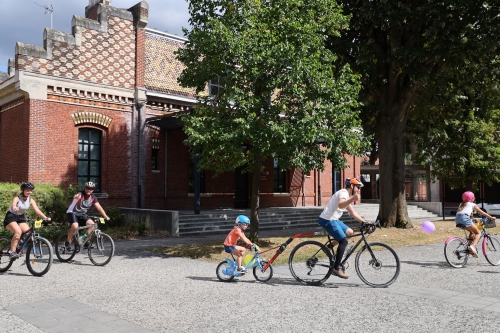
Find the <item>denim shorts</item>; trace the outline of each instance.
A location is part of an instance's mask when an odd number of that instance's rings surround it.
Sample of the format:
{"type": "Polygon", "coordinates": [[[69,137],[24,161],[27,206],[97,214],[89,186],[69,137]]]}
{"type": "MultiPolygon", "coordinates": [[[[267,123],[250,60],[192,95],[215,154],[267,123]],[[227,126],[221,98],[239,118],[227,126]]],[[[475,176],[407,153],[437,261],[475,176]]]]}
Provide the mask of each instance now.
{"type": "Polygon", "coordinates": [[[455,218],[456,225],[462,225],[466,227],[469,227],[473,225],[473,222],[469,215],[465,214],[457,214],[455,218]]]}
{"type": "Polygon", "coordinates": [[[338,220],[327,220],[320,217],[318,220],[319,225],[323,227],[336,241],[340,241],[346,237],[345,232],[349,227],[345,225],[342,221],[338,220]]]}
{"type": "Polygon", "coordinates": [[[230,253],[232,253],[236,248],[235,244],[234,246],[228,246],[224,245],[224,248],[225,252],[230,253]]]}

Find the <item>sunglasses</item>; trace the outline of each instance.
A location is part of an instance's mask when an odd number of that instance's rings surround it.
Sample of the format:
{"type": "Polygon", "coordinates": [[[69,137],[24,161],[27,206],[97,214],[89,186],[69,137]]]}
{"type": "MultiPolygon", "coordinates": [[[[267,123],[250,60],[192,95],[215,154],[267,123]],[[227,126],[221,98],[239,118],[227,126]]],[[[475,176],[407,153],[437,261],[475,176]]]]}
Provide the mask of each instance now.
{"type": "Polygon", "coordinates": [[[92,191],[95,189],[93,188],[85,187],[86,190],[90,190],[92,191]]]}

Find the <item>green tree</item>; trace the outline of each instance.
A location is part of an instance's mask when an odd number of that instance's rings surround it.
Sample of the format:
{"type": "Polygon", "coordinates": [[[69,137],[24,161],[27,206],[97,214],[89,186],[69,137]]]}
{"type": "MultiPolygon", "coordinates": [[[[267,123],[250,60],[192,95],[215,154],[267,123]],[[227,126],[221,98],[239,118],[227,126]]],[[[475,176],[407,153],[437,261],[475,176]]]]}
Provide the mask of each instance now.
{"type": "Polygon", "coordinates": [[[384,224],[389,226],[404,227],[411,225],[408,214],[404,191],[404,170],[407,124],[410,108],[425,82],[436,77],[448,66],[453,67],[467,59],[474,63],[480,61],[483,55],[493,55],[498,46],[500,38],[500,29],[499,2],[494,0],[480,1],[451,0],[447,1],[419,0],[392,1],[386,0],[339,0],[347,15],[351,15],[350,29],[342,33],[340,38],[336,36],[330,37],[330,47],[344,63],[350,63],[353,69],[362,75],[362,88],[360,97],[363,102],[363,118],[373,122],[379,157],[380,177],[380,202],[379,217],[384,224]]]}
{"type": "Polygon", "coordinates": [[[251,209],[251,237],[258,238],[259,183],[263,160],[270,157],[277,158],[281,168],[297,167],[307,172],[315,168],[323,169],[325,157],[338,166],[346,166],[343,154],[360,155],[364,149],[363,140],[357,129],[360,125],[356,110],[359,87],[358,77],[351,72],[349,65],[333,66],[337,56],[325,47],[326,34],[338,36],[347,26],[348,18],[342,14],[338,5],[333,0],[276,0],[272,1],[248,0],[192,0],[189,4],[191,31],[183,30],[188,40],[185,46],[177,51],[177,58],[186,66],[178,80],[183,87],[195,87],[200,98],[192,113],[183,115],[184,129],[189,138],[184,142],[193,150],[200,149],[200,168],[220,173],[242,167],[252,174],[251,209]],[[222,88],[207,95],[206,87],[209,80],[216,80],[222,88]],[[248,149],[241,150],[243,144],[248,145],[248,149]]]}
{"type": "Polygon", "coordinates": [[[500,163],[500,138],[497,133],[500,129],[500,64],[490,59],[485,58],[480,64],[474,64],[465,59],[461,66],[447,68],[438,80],[427,83],[411,110],[408,132],[415,146],[418,146],[416,157],[416,162],[431,166],[431,172],[432,176],[442,179],[453,188],[464,187],[470,190],[476,190],[479,181],[484,181],[490,185],[495,181],[500,181],[500,173],[497,168],[500,163]]]}

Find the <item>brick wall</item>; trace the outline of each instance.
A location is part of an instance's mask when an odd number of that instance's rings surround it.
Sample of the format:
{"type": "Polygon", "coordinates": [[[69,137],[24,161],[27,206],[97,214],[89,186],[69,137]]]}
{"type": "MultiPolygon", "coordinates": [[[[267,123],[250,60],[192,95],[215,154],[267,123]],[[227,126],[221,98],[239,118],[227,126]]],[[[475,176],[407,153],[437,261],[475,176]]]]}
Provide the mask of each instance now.
{"type": "Polygon", "coordinates": [[[29,129],[29,101],[22,98],[9,104],[5,105],[0,108],[0,154],[1,158],[0,167],[0,182],[13,182],[18,183],[29,180],[29,162],[30,158],[28,145],[31,140],[29,129]]]}

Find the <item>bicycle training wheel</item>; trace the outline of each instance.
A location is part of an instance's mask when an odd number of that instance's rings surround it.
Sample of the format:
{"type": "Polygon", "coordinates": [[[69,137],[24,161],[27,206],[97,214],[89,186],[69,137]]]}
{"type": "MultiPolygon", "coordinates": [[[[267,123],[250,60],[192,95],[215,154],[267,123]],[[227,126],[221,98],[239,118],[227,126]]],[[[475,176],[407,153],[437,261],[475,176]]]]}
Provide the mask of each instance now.
{"type": "Polygon", "coordinates": [[[72,239],[70,243],[71,249],[70,251],[67,250],[65,246],[65,241],[67,240],[68,232],[67,231],[60,233],[57,238],[55,245],[55,253],[60,262],[67,262],[73,259],[76,254],[76,249],[74,237],[72,239]]]}
{"type": "Polygon", "coordinates": [[[88,255],[90,260],[94,265],[99,266],[103,266],[109,263],[112,258],[114,254],[115,247],[112,238],[108,235],[102,232],[98,234],[100,235],[95,235],[91,241],[88,250],[88,255]]]}
{"type": "Polygon", "coordinates": [[[52,246],[48,240],[44,238],[40,237],[35,237],[34,241],[29,243],[27,247],[26,254],[26,264],[28,269],[32,275],[37,276],[42,276],[47,273],[50,269],[53,261],[53,251],[52,246]]]}
{"type": "Polygon", "coordinates": [[[331,275],[333,267],[333,261],[331,253],[326,246],[316,241],[306,241],[297,245],[292,251],[289,258],[289,269],[294,278],[299,282],[311,285],[319,285],[326,281],[331,275]]]}
{"type": "Polygon", "coordinates": [[[260,265],[255,266],[253,269],[253,274],[256,280],[260,281],[261,282],[266,282],[270,280],[272,278],[273,274],[273,269],[271,265],[267,268],[265,272],[262,272],[262,269],[267,263],[266,261],[261,261],[262,268],[261,267],[260,265]]]}
{"type": "Polygon", "coordinates": [[[444,252],[445,258],[449,265],[455,268],[461,268],[465,266],[468,260],[469,255],[469,251],[465,242],[461,238],[457,237],[451,239],[444,247],[444,252]]]}
{"type": "Polygon", "coordinates": [[[492,265],[496,266],[500,265],[500,242],[497,238],[492,236],[489,236],[483,239],[483,252],[485,256],[487,261],[492,265]]]}
{"type": "Polygon", "coordinates": [[[366,284],[372,287],[386,287],[396,281],[400,271],[400,263],[399,258],[394,250],[388,245],[383,243],[375,242],[364,246],[357,254],[355,260],[355,269],[360,279],[366,284]]]}
{"type": "Polygon", "coordinates": [[[224,273],[232,266],[226,261],[222,261],[224,262],[219,263],[216,269],[216,273],[219,280],[223,282],[228,282],[233,280],[234,278],[234,276],[224,273]]]}
{"type": "Polygon", "coordinates": [[[12,266],[13,262],[11,259],[10,261],[9,252],[11,244],[11,239],[7,237],[0,237],[0,272],[5,272],[12,266]]]}

